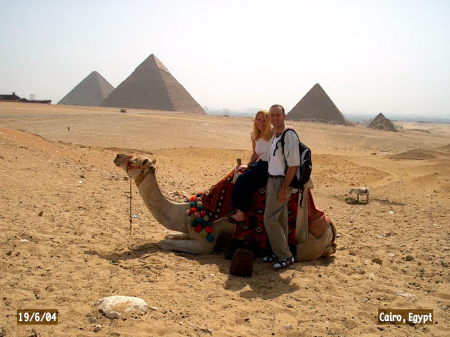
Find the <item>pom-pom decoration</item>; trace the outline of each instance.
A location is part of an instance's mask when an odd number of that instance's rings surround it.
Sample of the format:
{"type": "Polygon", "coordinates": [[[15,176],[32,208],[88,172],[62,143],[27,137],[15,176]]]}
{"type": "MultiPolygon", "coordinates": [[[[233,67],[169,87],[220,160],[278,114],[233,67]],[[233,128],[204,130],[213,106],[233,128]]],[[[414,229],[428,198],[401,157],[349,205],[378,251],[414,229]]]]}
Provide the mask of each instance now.
{"type": "Polygon", "coordinates": [[[204,209],[201,198],[204,193],[198,193],[195,195],[193,195],[188,199],[189,203],[189,208],[185,213],[193,217],[192,223],[190,224],[194,227],[194,231],[200,234],[201,236],[206,238],[206,240],[210,242],[215,240],[215,236],[212,234],[214,230],[213,229],[213,225],[211,221],[210,223],[210,218],[207,214],[207,210],[204,209]]]}

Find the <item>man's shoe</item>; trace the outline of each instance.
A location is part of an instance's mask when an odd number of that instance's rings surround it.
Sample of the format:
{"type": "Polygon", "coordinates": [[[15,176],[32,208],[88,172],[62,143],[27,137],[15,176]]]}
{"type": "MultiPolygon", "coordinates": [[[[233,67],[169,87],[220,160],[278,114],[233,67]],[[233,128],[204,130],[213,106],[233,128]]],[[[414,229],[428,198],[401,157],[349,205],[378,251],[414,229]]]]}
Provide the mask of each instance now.
{"type": "Polygon", "coordinates": [[[295,263],[295,261],[294,257],[289,257],[291,258],[280,259],[274,264],[273,265],[273,269],[276,270],[284,269],[291,265],[295,263]]]}

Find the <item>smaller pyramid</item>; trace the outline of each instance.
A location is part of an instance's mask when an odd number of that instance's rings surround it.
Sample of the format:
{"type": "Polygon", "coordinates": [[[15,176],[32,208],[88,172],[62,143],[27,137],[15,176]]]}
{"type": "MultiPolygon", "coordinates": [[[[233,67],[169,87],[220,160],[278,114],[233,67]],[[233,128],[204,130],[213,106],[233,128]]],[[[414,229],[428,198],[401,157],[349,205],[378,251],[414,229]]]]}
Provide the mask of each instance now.
{"type": "Polygon", "coordinates": [[[392,131],[396,132],[397,130],[393,123],[381,113],[380,113],[369,123],[368,128],[380,129],[383,130],[392,131]]]}
{"type": "Polygon", "coordinates": [[[174,111],[196,113],[206,113],[199,104],[189,93],[172,75],[159,59],[153,53],[147,58],[99,105],[107,107],[146,109],[169,111],[174,111]]]}
{"type": "Polygon", "coordinates": [[[102,75],[100,75],[97,71],[93,71],[76,86],[65,96],[56,104],[65,105],[97,106],[115,89],[102,75]]]}
{"type": "Polygon", "coordinates": [[[287,115],[287,120],[294,120],[298,121],[302,120],[344,125],[352,125],[352,123],[346,119],[320,85],[317,82],[287,115]]]}

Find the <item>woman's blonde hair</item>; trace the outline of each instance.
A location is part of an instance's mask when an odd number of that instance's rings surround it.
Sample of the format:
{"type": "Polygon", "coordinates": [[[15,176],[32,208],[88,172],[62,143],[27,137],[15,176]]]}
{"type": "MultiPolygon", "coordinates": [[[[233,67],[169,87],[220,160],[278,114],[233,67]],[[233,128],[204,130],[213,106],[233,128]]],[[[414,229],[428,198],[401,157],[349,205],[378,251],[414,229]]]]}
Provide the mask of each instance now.
{"type": "Polygon", "coordinates": [[[269,115],[269,111],[265,110],[261,110],[256,113],[254,120],[252,135],[252,139],[255,140],[262,138],[267,141],[268,140],[273,136],[273,128],[270,121],[269,115]],[[264,131],[260,131],[256,126],[256,120],[259,114],[262,114],[266,123],[264,131]]]}

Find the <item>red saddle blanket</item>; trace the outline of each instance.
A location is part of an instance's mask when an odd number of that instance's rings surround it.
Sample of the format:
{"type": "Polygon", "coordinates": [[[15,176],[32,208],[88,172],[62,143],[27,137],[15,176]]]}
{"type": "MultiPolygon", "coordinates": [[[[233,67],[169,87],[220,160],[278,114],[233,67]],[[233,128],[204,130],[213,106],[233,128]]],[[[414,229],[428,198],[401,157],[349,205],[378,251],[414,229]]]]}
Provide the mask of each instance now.
{"type": "MultiPolygon", "coordinates": [[[[237,239],[248,240],[254,242],[258,242],[260,248],[267,248],[268,240],[264,225],[264,213],[266,197],[264,188],[254,192],[249,212],[247,212],[245,221],[242,225],[236,226],[235,237],[237,239]]],[[[233,179],[235,172],[234,169],[202,196],[202,202],[211,222],[221,218],[226,217],[235,211],[231,204],[231,197],[234,186],[233,179]]],[[[288,243],[295,246],[295,233],[298,202],[299,193],[293,193],[288,204],[288,243]]]]}

